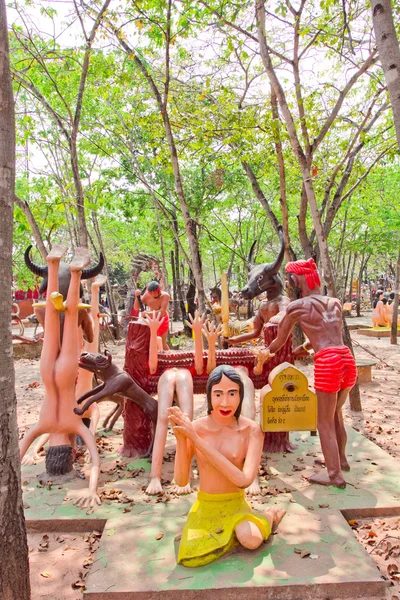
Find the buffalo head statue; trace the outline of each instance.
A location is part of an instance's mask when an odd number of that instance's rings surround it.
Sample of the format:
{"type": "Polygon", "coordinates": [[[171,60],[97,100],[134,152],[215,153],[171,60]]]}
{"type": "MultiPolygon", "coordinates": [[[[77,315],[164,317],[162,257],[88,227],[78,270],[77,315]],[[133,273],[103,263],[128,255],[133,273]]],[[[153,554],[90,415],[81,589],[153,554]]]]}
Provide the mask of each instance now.
{"type": "MultiPolygon", "coordinates": [[[[33,263],[30,257],[30,251],[33,245],[30,245],[26,250],[24,256],[25,263],[31,272],[38,276],[44,278],[39,288],[39,293],[42,294],[47,290],[47,286],[48,266],[40,266],[33,263]]],[[[67,295],[71,277],[68,263],[60,262],[58,275],[59,283],[59,291],[65,299],[67,295]]],[[[95,278],[102,270],[104,266],[104,258],[102,253],[100,253],[98,265],[82,270],[81,280],[95,278]]],[[[83,293],[82,285],[79,292],[81,297],[83,293]]]]}
{"type": "Polygon", "coordinates": [[[248,258],[249,270],[247,285],[240,291],[243,298],[250,300],[258,296],[263,292],[267,292],[267,296],[273,292],[274,296],[283,292],[283,283],[279,274],[279,270],[283,261],[285,247],[285,243],[282,228],[279,226],[278,231],[281,243],[281,247],[278,255],[276,259],[273,263],[266,263],[258,265],[252,262],[256,241],[252,244],[248,258]]]}

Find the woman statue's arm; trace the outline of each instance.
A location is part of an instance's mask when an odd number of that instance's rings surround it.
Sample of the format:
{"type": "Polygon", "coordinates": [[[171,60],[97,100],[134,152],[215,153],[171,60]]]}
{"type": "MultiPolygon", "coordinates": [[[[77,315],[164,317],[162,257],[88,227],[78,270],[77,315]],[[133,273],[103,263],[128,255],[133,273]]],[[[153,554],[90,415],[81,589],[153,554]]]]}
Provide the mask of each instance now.
{"type": "Polygon", "coordinates": [[[175,422],[173,418],[169,418],[176,438],[176,451],[174,469],[174,479],[177,486],[184,487],[189,483],[190,468],[194,452],[194,447],[191,441],[181,432],[175,429],[175,422]]]}
{"type": "Polygon", "coordinates": [[[261,457],[263,444],[263,435],[259,426],[255,423],[249,437],[249,445],[244,465],[242,470],[237,467],[217,450],[211,446],[197,434],[193,424],[187,416],[181,412],[178,407],[173,407],[168,410],[170,420],[174,425],[174,433],[185,436],[193,445],[198,450],[206,457],[208,461],[235,485],[240,488],[245,488],[250,486],[258,472],[259,465],[261,457]]]}

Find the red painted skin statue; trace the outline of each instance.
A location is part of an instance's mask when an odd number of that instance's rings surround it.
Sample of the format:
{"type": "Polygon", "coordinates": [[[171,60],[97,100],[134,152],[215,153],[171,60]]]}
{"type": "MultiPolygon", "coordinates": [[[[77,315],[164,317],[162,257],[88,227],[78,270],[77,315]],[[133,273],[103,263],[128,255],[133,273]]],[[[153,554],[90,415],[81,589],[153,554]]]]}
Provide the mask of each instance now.
{"type": "MultiPolygon", "coordinates": [[[[153,311],[155,311],[160,314],[163,319],[157,332],[157,336],[161,337],[162,340],[163,350],[170,350],[166,340],[169,328],[169,324],[168,305],[170,298],[169,294],[166,292],[161,290],[160,285],[157,281],[152,281],[147,285],[147,289],[145,293],[141,298],[143,303],[147,305],[153,311]]],[[[136,296],[133,308],[135,313],[138,315],[140,310],[139,298],[141,294],[140,290],[136,290],[135,295],[136,296]]]]}
{"type": "MultiPolygon", "coordinates": [[[[333,485],[340,488],[345,488],[346,484],[342,471],[349,471],[350,467],[345,454],[347,437],[343,421],[342,408],[350,390],[356,382],[357,372],[355,361],[349,349],[343,345],[342,334],[342,307],[338,299],[320,295],[320,279],[314,259],[303,261],[289,262],[284,269],[289,275],[289,284],[293,287],[300,298],[290,303],[278,327],[277,336],[269,346],[270,353],[274,354],[286,341],[296,322],[300,324],[309,341],[304,346],[311,347],[315,352],[314,358],[315,362],[314,383],[318,404],[318,429],[327,472],[318,472],[309,478],[310,482],[325,485],[333,485]]],[[[299,354],[301,347],[295,350],[295,354],[299,354]]]]}

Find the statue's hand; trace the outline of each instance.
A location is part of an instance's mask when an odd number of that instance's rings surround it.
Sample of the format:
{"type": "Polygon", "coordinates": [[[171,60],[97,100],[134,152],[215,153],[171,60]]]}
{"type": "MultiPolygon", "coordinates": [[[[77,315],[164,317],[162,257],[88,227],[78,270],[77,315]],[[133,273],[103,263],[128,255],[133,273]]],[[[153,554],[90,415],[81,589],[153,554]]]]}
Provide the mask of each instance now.
{"type": "Polygon", "coordinates": [[[264,363],[276,355],[271,353],[268,347],[257,346],[259,347],[252,348],[251,351],[256,357],[256,363],[254,369],[254,375],[261,375],[263,368],[264,363]]]}
{"type": "Polygon", "coordinates": [[[151,312],[153,313],[143,313],[142,318],[143,316],[143,319],[149,327],[151,331],[153,331],[157,332],[160,326],[163,319],[163,318],[160,313],[156,313],[156,311],[151,312]]]}
{"type": "Polygon", "coordinates": [[[189,316],[189,321],[185,319],[185,324],[191,329],[195,332],[196,335],[201,335],[201,333],[206,316],[205,314],[201,316],[200,316],[198,311],[195,311],[195,314],[194,319],[190,313],[189,316]]]}
{"type": "Polygon", "coordinates": [[[301,346],[297,346],[293,351],[293,354],[295,358],[304,358],[310,356],[310,355],[309,351],[306,350],[303,345],[299,345],[301,346]]]}
{"type": "Polygon", "coordinates": [[[185,437],[193,441],[197,435],[192,422],[187,415],[183,413],[178,407],[173,407],[168,409],[168,414],[169,420],[172,426],[173,433],[177,438],[181,437],[185,437]]]}
{"type": "Polygon", "coordinates": [[[202,328],[202,332],[208,342],[209,346],[214,346],[216,342],[222,333],[222,326],[220,323],[216,328],[214,322],[206,321],[202,328]]]}
{"type": "Polygon", "coordinates": [[[82,491],[81,495],[73,502],[78,508],[83,509],[88,507],[92,507],[96,504],[100,505],[101,501],[96,491],[88,489],[82,491]]]}

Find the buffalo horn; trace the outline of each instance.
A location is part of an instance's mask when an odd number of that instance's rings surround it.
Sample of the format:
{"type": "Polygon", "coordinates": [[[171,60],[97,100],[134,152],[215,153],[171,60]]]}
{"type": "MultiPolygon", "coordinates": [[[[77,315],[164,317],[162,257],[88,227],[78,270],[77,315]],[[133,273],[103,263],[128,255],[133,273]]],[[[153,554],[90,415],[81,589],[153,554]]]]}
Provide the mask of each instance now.
{"type": "Polygon", "coordinates": [[[255,240],[252,245],[248,256],[248,263],[249,269],[250,271],[253,267],[254,269],[255,264],[253,261],[253,256],[257,240],[255,240]]]}
{"type": "Polygon", "coordinates": [[[282,227],[278,225],[278,232],[280,239],[281,243],[281,247],[278,255],[276,259],[273,263],[269,263],[265,265],[264,270],[263,268],[264,273],[268,272],[271,276],[277,274],[280,268],[283,261],[285,248],[285,242],[282,227]]]}
{"type": "Polygon", "coordinates": [[[81,279],[91,279],[97,276],[102,270],[104,266],[104,257],[102,253],[100,252],[98,264],[94,266],[87,269],[83,269],[82,272],[81,279]]]}
{"type": "Polygon", "coordinates": [[[44,278],[47,276],[48,272],[48,268],[46,265],[45,267],[37,265],[31,261],[30,256],[30,251],[33,245],[29,245],[24,254],[24,260],[26,265],[31,272],[40,277],[44,278]]]}

